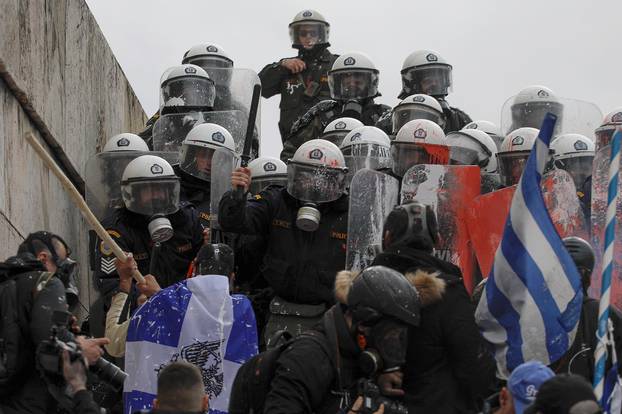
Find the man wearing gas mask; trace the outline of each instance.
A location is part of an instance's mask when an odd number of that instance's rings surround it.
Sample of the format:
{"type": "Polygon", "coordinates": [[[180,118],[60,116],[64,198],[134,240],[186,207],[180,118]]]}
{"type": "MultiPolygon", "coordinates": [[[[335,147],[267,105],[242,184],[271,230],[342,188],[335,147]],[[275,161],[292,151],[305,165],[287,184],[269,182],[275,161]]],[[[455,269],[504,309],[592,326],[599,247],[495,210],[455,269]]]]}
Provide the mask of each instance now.
{"type": "MultiPolygon", "coordinates": [[[[268,283],[274,290],[277,296],[270,305],[271,313],[264,337],[270,339],[272,333],[285,328],[293,334],[298,334],[315,323],[333,302],[333,290],[335,274],[345,263],[345,244],[347,239],[348,199],[345,189],[346,166],[344,158],[338,147],[326,140],[313,140],[301,145],[287,165],[287,188],[273,186],[269,187],[251,199],[235,197],[233,192],[226,193],[220,201],[218,219],[223,230],[236,233],[262,235],[266,241],[266,252],[261,270],[268,283]]],[[[238,168],[233,172],[231,181],[234,187],[242,187],[246,193],[251,183],[251,176],[249,168],[238,168]]]]}
{"type": "Polygon", "coordinates": [[[405,402],[410,412],[441,413],[475,412],[477,399],[485,397],[491,384],[494,380],[496,366],[493,355],[488,350],[474,319],[474,309],[463,283],[460,269],[452,264],[434,257],[433,252],[438,236],[435,214],[430,207],[416,202],[395,207],[385,221],[383,232],[383,252],[377,256],[372,264],[386,266],[408,275],[420,292],[436,291],[435,300],[421,309],[421,325],[409,329],[408,348],[404,373],[405,402]]]}
{"type": "Polygon", "coordinates": [[[332,100],[324,100],[314,106],[294,123],[291,129],[290,135],[284,143],[280,158],[285,161],[291,157],[299,146],[308,141],[319,137],[330,122],[338,118],[347,117],[357,119],[365,125],[372,126],[377,122],[383,113],[390,109],[387,105],[375,103],[373,99],[381,95],[378,91],[379,72],[369,57],[361,53],[352,52],[339,56],[328,73],[328,79],[332,100]]]}
{"type": "MultiPolygon", "coordinates": [[[[77,264],[70,256],[70,249],[61,237],[45,231],[40,231],[30,234],[18,249],[17,255],[0,264],[0,314],[3,322],[0,327],[0,413],[43,413],[56,412],[61,400],[65,402],[64,409],[73,409],[70,404],[92,399],[87,391],[66,394],[64,389],[51,381],[51,375],[44,375],[38,352],[41,343],[49,338],[53,325],[53,313],[58,312],[66,314],[78,305],[77,274],[77,264]]],[[[58,333],[58,338],[62,343],[76,343],[89,364],[95,364],[103,353],[101,346],[109,342],[106,338],[90,339],[76,334],[80,331],[73,317],[71,330],[65,325],[58,333]]],[[[59,362],[63,356],[57,355],[59,362]]]]}
{"type": "Polygon", "coordinates": [[[372,266],[359,274],[343,271],[338,275],[335,284],[335,293],[338,303],[331,308],[314,328],[300,337],[282,352],[277,361],[269,392],[266,397],[263,412],[267,414],[288,413],[330,413],[347,412],[374,413],[384,404],[384,413],[406,413],[404,406],[386,397],[385,393],[399,394],[399,382],[401,367],[405,364],[409,328],[420,324],[420,305],[418,292],[401,273],[383,266],[372,266]]]}
{"type": "MultiPolygon", "coordinates": [[[[103,220],[102,225],[123,250],[132,254],[139,270],[148,279],[153,277],[161,287],[166,287],[185,278],[189,266],[204,241],[197,211],[190,202],[180,202],[180,183],[170,164],[162,158],[151,155],[143,155],[130,162],[124,170],[121,183],[124,207],[115,210],[113,214],[103,220]]],[[[119,278],[115,265],[115,257],[111,249],[103,242],[99,240],[97,251],[95,279],[102,294],[107,298],[105,307],[108,308],[112,296],[119,290],[119,278]]],[[[133,308],[136,304],[136,289],[131,289],[129,297],[133,308]]]]}

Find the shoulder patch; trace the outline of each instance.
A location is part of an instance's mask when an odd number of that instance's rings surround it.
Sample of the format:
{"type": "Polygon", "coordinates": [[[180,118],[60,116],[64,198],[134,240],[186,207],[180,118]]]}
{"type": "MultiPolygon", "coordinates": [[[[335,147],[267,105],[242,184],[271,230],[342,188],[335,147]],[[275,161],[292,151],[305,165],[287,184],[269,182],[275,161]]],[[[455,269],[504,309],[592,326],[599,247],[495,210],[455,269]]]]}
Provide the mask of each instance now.
{"type": "Polygon", "coordinates": [[[295,135],[302,129],[312,122],[313,119],[318,115],[324,112],[328,111],[338,105],[338,102],[334,100],[325,100],[316,104],[303,115],[294,122],[290,131],[290,135],[295,135]]]}

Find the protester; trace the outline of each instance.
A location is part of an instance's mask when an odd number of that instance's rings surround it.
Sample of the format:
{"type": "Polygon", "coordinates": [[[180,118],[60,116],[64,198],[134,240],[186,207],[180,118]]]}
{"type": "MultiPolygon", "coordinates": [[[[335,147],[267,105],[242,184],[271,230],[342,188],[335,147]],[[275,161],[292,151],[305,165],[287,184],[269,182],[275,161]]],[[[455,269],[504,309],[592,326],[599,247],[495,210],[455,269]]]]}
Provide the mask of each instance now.
{"type": "Polygon", "coordinates": [[[157,396],[153,402],[152,414],[195,413],[206,413],[209,408],[209,396],[204,392],[203,380],[201,372],[197,366],[187,362],[181,361],[179,362],[172,362],[161,370],[158,376],[157,385],[157,396]]]}
{"type": "Polygon", "coordinates": [[[535,399],[540,386],[555,375],[550,369],[540,362],[536,361],[530,361],[520,365],[513,370],[507,382],[507,386],[502,388],[498,396],[499,402],[499,409],[493,413],[497,414],[523,414],[526,407],[530,405],[535,399]]]}
{"type": "Polygon", "coordinates": [[[526,414],[601,414],[602,412],[590,384],[586,380],[579,376],[575,375],[562,374],[553,377],[541,385],[534,402],[523,412],[526,414]]]}

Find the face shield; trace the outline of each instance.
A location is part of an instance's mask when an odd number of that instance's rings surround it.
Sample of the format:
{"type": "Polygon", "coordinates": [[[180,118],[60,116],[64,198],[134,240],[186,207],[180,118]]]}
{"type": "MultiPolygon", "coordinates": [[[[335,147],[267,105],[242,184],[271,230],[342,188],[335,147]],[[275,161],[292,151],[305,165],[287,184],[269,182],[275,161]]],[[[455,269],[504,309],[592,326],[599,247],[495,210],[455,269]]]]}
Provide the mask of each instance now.
{"type": "Polygon", "coordinates": [[[412,105],[402,105],[395,108],[392,115],[393,132],[397,132],[409,121],[417,119],[425,119],[434,122],[444,129],[445,125],[445,119],[444,115],[429,107],[422,105],[410,104],[412,105]]]}
{"type": "Polygon", "coordinates": [[[498,153],[498,159],[499,173],[501,178],[501,182],[505,187],[517,184],[527,163],[531,151],[517,151],[515,152],[498,153]]]}
{"type": "Polygon", "coordinates": [[[349,184],[356,173],[360,170],[365,168],[378,171],[392,168],[393,162],[390,149],[376,144],[366,143],[352,145],[342,149],[348,171],[346,181],[349,184]]]}
{"type": "Polygon", "coordinates": [[[163,82],[161,87],[160,104],[160,109],[164,115],[167,111],[163,108],[182,107],[179,109],[200,108],[211,108],[214,106],[215,94],[215,89],[214,82],[210,79],[199,77],[180,77],[163,82]]]}
{"type": "Polygon", "coordinates": [[[425,144],[402,142],[392,141],[391,153],[393,160],[393,172],[398,176],[402,177],[412,166],[420,164],[435,164],[446,165],[449,161],[449,147],[441,145],[425,144]]]}
{"type": "Polygon", "coordinates": [[[325,44],[328,43],[328,27],[325,23],[317,22],[311,22],[307,21],[305,22],[293,23],[289,29],[290,37],[293,48],[306,49],[311,49],[317,45],[325,44]]]}
{"type": "Polygon", "coordinates": [[[188,59],[187,64],[193,64],[200,67],[205,70],[216,68],[217,69],[229,69],[233,67],[233,63],[231,60],[216,56],[198,56],[188,59]]]}
{"type": "Polygon", "coordinates": [[[614,134],[616,130],[616,126],[603,126],[596,129],[595,134],[595,145],[597,151],[605,147],[611,143],[614,134]]]}
{"type": "Polygon", "coordinates": [[[203,181],[210,182],[211,178],[212,160],[215,150],[211,148],[187,144],[183,143],[180,152],[179,166],[185,172],[203,181]]]}
{"type": "Polygon", "coordinates": [[[352,70],[342,70],[333,72],[329,72],[328,79],[329,86],[333,99],[346,101],[349,100],[360,100],[377,96],[378,90],[378,73],[370,70],[360,69],[354,69],[352,70]]]}
{"type": "Polygon", "coordinates": [[[402,72],[402,81],[404,89],[410,94],[424,94],[432,96],[446,96],[452,91],[452,70],[451,66],[442,64],[427,65],[426,66],[409,68],[402,72]]]}
{"type": "Polygon", "coordinates": [[[450,139],[448,141],[450,145],[450,165],[474,165],[482,168],[487,165],[492,154],[489,149],[475,141],[475,140],[461,134],[452,134],[450,139]]]}
{"type": "Polygon", "coordinates": [[[288,165],[287,190],[292,197],[305,202],[316,203],[324,203],[337,200],[344,193],[346,170],[319,166],[315,166],[293,162],[288,165]]]}
{"type": "Polygon", "coordinates": [[[547,112],[555,114],[558,118],[556,126],[562,125],[563,104],[556,102],[525,102],[527,103],[516,104],[511,107],[513,125],[512,126],[512,130],[522,127],[530,127],[538,129],[542,126],[542,122],[547,112]]]}
{"type": "Polygon", "coordinates": [[[179,178],[175,177],[168,178],[152,179],[135,179],[122,182],[122,195],[126,208],[133,212],[150,217],[156,215],[168,215],[178,211],[180,188],[179,178]]]}
{"type": "Polygon", "coordinates": [[[288,179],[286,175],[282,176],[266,176],[252,179],[249,190],[250,193],[255,195],[258,194],[266,188],[271,185],[276,185],[282,187],[287,187],[288,179]]]}
{"type": "Polygon", "coordinates": [[[331,131],[319,137],[322,139],[331,142],[337,146],[340,147],[342,142],[345,137],[350,131],[331,131]]]}
{"type": "Polygon", "coordinates": [[[562,169],[568,172],[572,177],[577,191],[582,191],[587,180],[592,174],[592,167],[594,156],[591,155],[587,156],[578,156],[554,160],[553,164],[555,168],[562,169]]]}

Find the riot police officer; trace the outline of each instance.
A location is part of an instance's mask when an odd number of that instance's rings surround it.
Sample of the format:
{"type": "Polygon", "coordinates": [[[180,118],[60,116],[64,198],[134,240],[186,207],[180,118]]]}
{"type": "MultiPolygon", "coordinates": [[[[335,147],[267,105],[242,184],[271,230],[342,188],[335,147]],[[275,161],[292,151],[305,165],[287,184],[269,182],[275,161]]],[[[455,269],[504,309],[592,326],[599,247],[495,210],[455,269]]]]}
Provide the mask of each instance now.
{"type": "Polygon", "coordinates": [[[319,137],[330,122],[336,118],[349,117],[360,120],[364,125],[373,126],[386,111],[390,109],[388,106],[374,103],[374,98],[380,95],[378,91],[379,72],[369,57],[361,53],[351,52],[340,56],[334,63],[328,74],[328,79],[332,100],[324,100],[313,107],[293,124],[290,137],[284,144],[281,159],[285,160],[291,157],[299,146],[308,141],[319,137]]]}
{"type": "Polygon", "coordinates": [[[442,108],[446,119],[444,129],[445,133],[459,130],[472,121],[470,117],[460,109],[450,106],[446,99],[447,96],[452,89],[452,66],[441,56],[437,52],[430,50],[419,50],[410,54],[405,60],[401,71],[402,81],[402,90],[398,98],[402,99],[413,94],[424,94],[432,96],[438,100],[442,108]]]}
{"type": "Polygon", "coordinates": [[[195,126],[188,134],[183,142],[179,152],[179,164],[173,168],[181,179],[180,200],[184,202],[190,202],[196,207],[202,227],[207,229],[210,225],[210,188],[212,168],[218,168],[223,166],[213,165],[215,152],[220,150],[229,153],[233,159],[235,150],[235,143],[230,133],[222,126],[210,123],[203,123],[195,126]]]}
{"type": "Polygon", "coordinates": [[[298,50],[298,55],[293,58],[286,58],[264,67],[259,74],[261,80],[263,97],[269,98],[277,94],[281,95],[279,128],[283,144],[288,139],[292,125],[298,118],[319,102],[330,98],[327,73],[338,56],[333,54],[328,50],[330,25],[321,14],[313,10],[304,10],[297,14],[289,25],[292,47],[298,50]]]}
{"type": "MultiPolygon", "coordinates": [[[[151,155],[143,155],[130,162],[124,170],[121,183],[124,208],[116,209],[112,215],[103,220],[102,224],[110,235],[124,251],[131,253],[141,273],[145,275],[153,275],[160,286],[166,287],[185,278],[188,269],[203,241],[202,230],[196,209],[189,202],[179,202],[180,186],[179,180],[170,164],[162,158],[151,155]]],[[[95,278],[103,296],[110,297],[116,292],[119,280],[115,266],[115,257],[111,249],[103,242],[98,243],[95,278]]],[[[136,299],[135,292],[131,292],[130,298],[136,299]]]]}
{"type": "MultiPolygon", "coordinates": [[[[245,234],[259,234],[266,238],[266,253],[263,259],[262,273],[278,297],[271,304],[272,315],[266,330],[267,335],[288,325],[296,334],[315,323],[333,302],[333,287],[335,274],[345,264],[345,246],[347,238],[348,200],[345,189],[346,166],[342,152],[333,144],[324,140],[313,140],[301,145],[287,165],[288,179],[287,188],[269,187],[250,200],[237,198],[230,192],[224,195],[219,205],[218,219],[223,230],[245,234]]],[[[234,187],[242,187],[247,191],[251,182],[250,171],[246,168],[238,168],[233,172],[231,181],[234,187]]]]}
{"type": "Polygon", "coordinates": [[[340,146],[344,139],[347,134],[354,129],[364,126],[362,122],[357,119],[353,118],[345,117],[341,117],[343,118],[338,118],[329,123],[324,130],[319,138],[320,139],[328,140],[338,146],[340,146]]]}
{"type": "Polygon", "coordinates": [[[432,121],[437,124],[442,128],[445,126],[445,115],[440,104],[434,97],[423,94],[415,94],[405,98],[395,107],[391,110],[384,113],[381,118],[377,121],[376,126],[394,138],[398,131],[408,122],[415,119],[427,119],[432,121]]]}
{"type": "Polygon", "coordinates": [[[539,133],[538,129],[527,127],[523,127],[515,130],[508,134],[503,141],[497,155],[498,159],[498,166],[501,184],[506,187],[518,184],[523,171],[525,167],[533,146],[539,133]]]}

